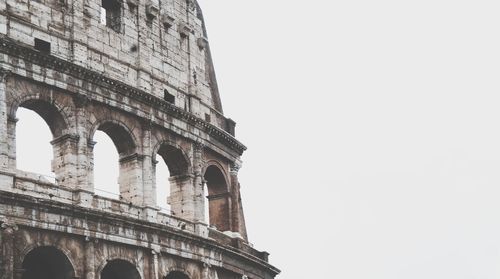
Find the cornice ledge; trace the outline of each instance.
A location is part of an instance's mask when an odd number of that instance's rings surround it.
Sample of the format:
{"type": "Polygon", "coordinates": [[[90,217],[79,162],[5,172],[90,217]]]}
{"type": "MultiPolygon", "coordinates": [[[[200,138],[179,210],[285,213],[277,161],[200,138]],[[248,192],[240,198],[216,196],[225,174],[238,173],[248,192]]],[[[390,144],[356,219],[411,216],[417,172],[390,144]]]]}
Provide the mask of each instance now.
{"type": "Polygon", "coordinates": [[[142,90],[136,88],[117,80],[106,77],[102,74],[64,60],[54,56],[43,54],[28,47],[20,45],[13,41],[4,37],[0,37],[0,51],[17,57],[26,59],[34,63],[53,70],[70,75],[76,78],[88,81],[113,91],[157,108],[173,116],[183,119],[187,122],[203,130],[216,139],[226,144],[240,155],[248,148],[228,133],[217,127],[192,114],[142,90]]]}

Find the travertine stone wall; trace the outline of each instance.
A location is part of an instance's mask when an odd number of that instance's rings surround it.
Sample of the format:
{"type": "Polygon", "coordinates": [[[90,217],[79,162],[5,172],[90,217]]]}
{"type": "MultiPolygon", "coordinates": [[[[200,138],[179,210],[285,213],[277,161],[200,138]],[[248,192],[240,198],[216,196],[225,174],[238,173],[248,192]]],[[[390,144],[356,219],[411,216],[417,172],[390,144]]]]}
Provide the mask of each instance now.
{"type": "Polygon", "coordinates": [[[222,116],[222,109],[218,95],[216,81],[212,78],[213,66],[207,63],[210,59],[199,8],[194,2],[188,3],[182,0],[160,1],[138,1],[138,6],[122,3],[121,8],[121,24],[118,32],[100,23],[101,11],[101,1],[89,0],[5,0],[0,9],[5,12],[0,15],[0,22],[6,22],[0,30],[0,34],[4,34],[26,45],[34,46],[34,37],[51,43],[51,54],[143,90],[162,99],[166,90],[175,97],[175,105],[203,118],[208,114],[211,123],[224,129],[227,124],[222,116]],[[155,17],[148,16],[147,9],[150,5],[157,6],[158,13],[155,17]]]}
{"type": "Polygon", "coordinates": [[[30,266],[30,261],[61,261],[46,264],[59,269],[57,279],[103,279],[111,263],[126,271],[124,279],[197,278],[223,279],[230,278],[272,279],[279,271],[268,263],[267,253],[253,249],[247,238],[238,178],[240,158],[246,147],[234,138],[235,122],[223,115],[202,14],[197,3],[189,0],[2,0],[0,7],[0,279],[30,279],[37,267],[30,266]],[[53,154],[52,169],[56,176],[54,183],[39,175],[18,170],[16,159],[16,115],[20,106],[32,110],[43,118],[51,130],[53,154]],[[94,181],[94,135],[97,130],[104,132],[112,139],[119,153],[119,175],[120,197],[115,200],[96,195],[94,181]],[[170,214],[163,213],[157,205],[156,189],[155,167],[158,154],[170,170],[170,214]],[[114,24],[102,24],[102,7],[108,8],[108,20],[114,24]],[[208,192],[209,212],[205,212],[204,187],[208,192]],[[206,214],[210,221],[205,223],[206,214]]]}

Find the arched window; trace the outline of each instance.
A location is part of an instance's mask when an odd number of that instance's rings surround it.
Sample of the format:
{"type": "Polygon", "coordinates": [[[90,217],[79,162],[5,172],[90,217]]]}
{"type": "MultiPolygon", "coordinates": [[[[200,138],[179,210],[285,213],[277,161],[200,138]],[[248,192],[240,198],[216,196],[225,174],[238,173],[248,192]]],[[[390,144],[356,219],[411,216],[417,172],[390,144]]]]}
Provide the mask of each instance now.
{"type": "Polygon", "coordinates": [[[117,259],[109,261],[104,268],[101,273],[101,279],[142,279],[138,271],[134,265],[129,262],[124,260],[117,259]]]}
{"type": "Polygon", "coordinates": [[[67,129],[67,125],[60,111],[51,103],[43,100],[35,99],[22,102],[17,109],[16,116],[19,120],[18,123],[12,122],[9,129],[15,134],[15,143],[11,143],[17,148],[14,153],[16,158],[16,167],[20,169],[43,175],[50,182],[63,181],[67,174],[65,168],[65,162],[59,151],[63,142],[54,140],[62,138],[67,129]]]}
{"type": "Polygon", "coordinates": [[[168,274],[165,278],[166,279],[191,279],[185,273],[178,271],[173,271],[169,273],[168,274]]]}
{"type": "Polygon", "coordinates": [[[51,246],[45,246],[36,248],[27,254],[22,263],[23,272],[22,279],[73,279],[75,274],[71,263],[66,256],[66,255],[56,248],[51,246]]]}
{"type": "Polygon", "coordinates": [[[226,231],[230,230],[229,200],[229,196],[228,187],[225,176],[221,170],[215,165],[211,165],[206,169],[204,177],[208,194],[207,198],[208,200],[208,207],[209,223],[211,226],[215,226],[216,229],[220,231],[226,231]]]}
{"type": "Polygon", "coordinates": [[[16,115],[18,119],[16,126],[16,133],[15,137],[16,141],[16,160],[17,168],[24,171],[35,173],[41,175],[51,182],[55,182],[55,175],[52,170],[51,163],[53,156],[52,147],[50,143],[53,138],[50,129],[42,118],[34,111],[23,108],[19,108],[16,115]]]}
{"type": "Polygon", "coordinates": [[[156,202],[157,206],[159,206],[162,211],[170,212],[170,205],[168,202],[168,198],[170,195],[170,173],[168,167],[163,159],[160,155],[156,155],[155,161],[156,161],[155,175],[156,187],[156,195],[157,199],[156,202]]]}
{"type": "Polygon", "coordinates": [[[136,145],[129,131],[123,125],[112,122],[105,122],[100,124],[94,134],[93,141],[95,143],[93,151],[93,163],[94,185],[97,194],[113,198],[122,198],[130,202],[137,194],[133,188],[139,167],[137,165],[137,161],[132,158],[135,153],[136,145]]]}
{"type": "MultiPolygon", "coordinates": [[[[162,143],[159,148],[156,155],[156,169],[155,173],[156,193],[156,197],[157,205],[163,208],[170,209],[171,204],[167,204],[168,197],[174,196],[171,191],[177,192],[178,189],[187,177],[185,176],[188,172],[188,167],[189,163],[181,150],[167,143],[162,143]]],[[[181,201],[181,199],[177,198],[175,199],[177,200],[181,201]]],[[[177,201],[171,201],[174,203],[177,201]]]]}
{"type": "Polygon", "coordinates": [[[94,138],[95,145],[93,150],[94,156],[93,160],[94,164],[94,187],[96,193],[105,197],[119,199],[120,193],[120,188],[118,183],[119,171],[119,154],[110,137],[105,133],[101,131],[96,131],[94,138]]]}

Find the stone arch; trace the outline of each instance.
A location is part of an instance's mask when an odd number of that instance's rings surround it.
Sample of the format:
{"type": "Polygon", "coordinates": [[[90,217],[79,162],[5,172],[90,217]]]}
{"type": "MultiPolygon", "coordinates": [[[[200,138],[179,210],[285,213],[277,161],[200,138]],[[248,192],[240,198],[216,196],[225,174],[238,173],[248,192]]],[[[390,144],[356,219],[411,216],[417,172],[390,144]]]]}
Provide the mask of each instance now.
{"type": "MultiPolygon", "coordinates": [[[[105,119],[94,123],[90,131],[88,140],[91,151],[90,159],[92,166],[94,161],[93,148],[93,139],[96,131],[99,130],[105,133],[111,140],[115,146],[119,156],[118,184],[119,190],[119,197],[127,202],[131,202],[137,205],[142,205],[144,195],[142,185],[142,156],[136,153],[139,150],[137,138],[129,127],[124,123],[120,121],[112,119],[111,120],[105,119]]],[[[92,175],[90,175],[93,182],[94,170],[92,170],[92,175]]]]}
{"type": "Polygon", "coordinates": [[[31,110],[37,113],[47,124],[52,133],[54,139],[63,135],[68,131],[69,125],[68,117],[63,108],[57,101],[44,95],[36,94],[31,95],[25,95],[16,99],[11,105],[9,114],[9,118],[16,119],[16,114],[19,107],[23,107],[31,110]]]}
{"type": "MultiPolygon", "coordinates": [[[[8,128],[10,134],[12,135],[10,139],[11,145],[17,147],[12,149],[10,165],[13,169],[17,169],[18,159],[16,132],[17,120],[16,116],[20,106],[32,111],[43,119],[50,131],[53,139],[50,143],[52,146],[53,157],[51,161],[51,170],[55,175],[55,184],[64,184],[69,187],[75,187],[76,183],[74,181],[76,176],[73,164],[68,153],[76,151],[76,143],[79,137],[70,133],[72,128],[70,119],[71,111],[67,112],[72,108],[63,106],[54,98],[47,94],[31,94],[29,95],[22,95],[13,99],[10,105],[9,116],[8,128]]],[[[46,159],[50,161],[51,157],[46,159]]]]}
{"type": "Polygon", "coordinates": [[[192,198],[193,193],[185,190],[191,188],[187,186],[193,184],[193,178],[191,174],[192,166],[191,160],[183,148],[172,140],[164,139],[159,141],[153,148],[153,152],[152,157],[153,161],[153,165],[156,165],[156,155],[159,155],[167,167],[169,175],[168,183],[157,183],[157,172],[156,166],[153,166],[153,185],[156,190],[154,194],[158,206],[162,206],[160,200],[166,198],[167,203],[170,207],[170,212],[174,215],[183,216],[184,209],[183,204],[185,204],[184,200],[189,197],[184,195],[191,195],[192,198]],[[161,187],[167,187],[162,189],[161,187]]]}
{"type": "Polygon", "coordinates": [[[113,120],[102,120],[93,124],[89,136],[88,142],[91,143],[96,131],[99,130],[105,133],[110,137],[118,151],[121,157],[133,154],[136,152],[137,146],[138,141],[131,129],[121,121],[113,120]]]}
{"type": "Polygon", "coordinates": [[[107,261],[99,270],[99,278],[102,279],[140,279],[142,278],[140,273],[136,266],[132,263],[130,261],[118,258],[107,260],[107,261]]]}
{"type": "Polygon", "coordinates": [[[231,223],[230,214],[231,202],[229,192],[229,185],[227,176],[218,162],[210,162],[204,170],[204,179],[208,194],[208,208],[209,224],[216,227],[217,230],[222,231],[227,231],[231,230],[231,223]]]}
{"type": "Polygon", "coordinates": [[[171,176],[185,175],[189,173],[191,168],[191,164],[189,158],[184,150],[178,145],[170,141],[165,140],[160,142],[153,148],[154,152],[152,158],[156,158],[156,155],[160,155],[165,162],[170,172],[171,176]]]}
{"type": "Polygon", "coordinates": [[[23,271],[22,279],[71,279],[75,278],[75,272],[74,265],[68,256],[60,249],[53,246],[38,246],[28,251],[24,256],[22,262],[22,267],[23,271]]]}

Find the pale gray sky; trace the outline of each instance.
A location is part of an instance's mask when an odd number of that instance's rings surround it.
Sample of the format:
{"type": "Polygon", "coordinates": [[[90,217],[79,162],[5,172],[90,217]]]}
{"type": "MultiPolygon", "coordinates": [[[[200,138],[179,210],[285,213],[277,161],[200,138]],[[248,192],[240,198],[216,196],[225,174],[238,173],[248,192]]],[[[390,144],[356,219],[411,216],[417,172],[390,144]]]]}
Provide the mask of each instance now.
{"type": "Polygon", "coordinates": [[[240,172],[243,200],[250,240],[257,248],[271,252],[271,263],[282,269],[281,279],[322,278],[363,279],[500,279],[500,66],[500,21],[498,1],[471,0],[377,1],[360,0],[344,1],[267,1],[201,0],[226,117],[237,120],[237,137],[249,147],[243,157],[244,164],[240,172]]]}

